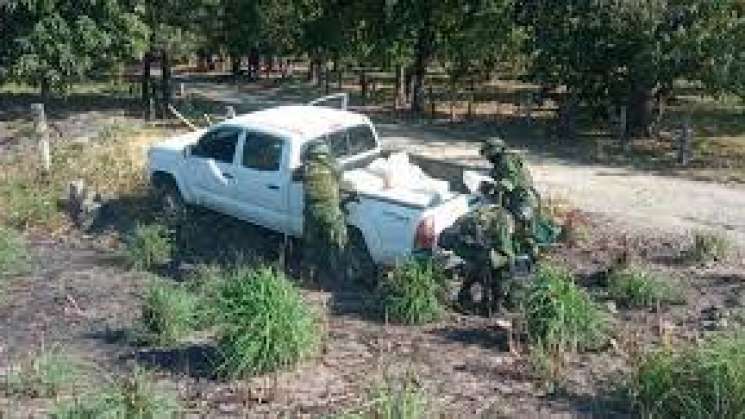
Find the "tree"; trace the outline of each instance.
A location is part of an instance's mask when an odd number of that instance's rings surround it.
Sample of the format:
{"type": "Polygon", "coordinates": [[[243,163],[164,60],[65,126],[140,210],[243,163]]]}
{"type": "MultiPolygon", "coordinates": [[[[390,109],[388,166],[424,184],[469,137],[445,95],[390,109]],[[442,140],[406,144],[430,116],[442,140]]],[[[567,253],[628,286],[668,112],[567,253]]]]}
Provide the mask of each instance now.
{"type": "Polygon", "coordinates": [[[0,44],[0,66],[7,77],[35,84],[40,87],[42,99],[46,100],[50,90],[62,90],[73,81],[89,75],[92,71],[106,69],[119,62],[130,59],[141,52],[146,30],[132,10],[123,7],[115,0],[58,1],[48,0],[15,0],[0,7],[0,12],[7,23],[2,30],[3,39],[8,41],[0,44]]]}
{"type": "Polygon", "coordinates": [[[724,22],[740,19],[734,6],[738,0],[711,1],[707,0],[570,0],[559,2],[547,0],[521,0],[519,4],[517,16],[520,23],[528,29],[530,36],[528,51],[532,58],[531,74],[536,81],[549,86],[564,86],[592,109],[605,109],[608,105],[625,106],[629,114],[628,135],[648,136],[655,102],[662,103],[671,92],[676,79],[708,80],[709,64],[720,60],[722,51],[712,47],[726,32],[724,22]]]}

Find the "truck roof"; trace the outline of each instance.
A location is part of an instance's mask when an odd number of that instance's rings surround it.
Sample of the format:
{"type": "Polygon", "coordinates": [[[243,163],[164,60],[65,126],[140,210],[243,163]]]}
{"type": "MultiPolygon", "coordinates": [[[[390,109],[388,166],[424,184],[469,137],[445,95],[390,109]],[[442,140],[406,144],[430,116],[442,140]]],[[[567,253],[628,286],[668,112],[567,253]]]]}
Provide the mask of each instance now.
{"type": "Polygon", "coordinates": [[[291,105],[271,108],[238,116],[224,123],[243,125],[249,128],[255,128],[274,131],[278,133],[304,140],[314,139],[324,134],[355,125],[368,124],[368,118],[364,115],[344,110],[319,106],[301,105],[291,105]]]}

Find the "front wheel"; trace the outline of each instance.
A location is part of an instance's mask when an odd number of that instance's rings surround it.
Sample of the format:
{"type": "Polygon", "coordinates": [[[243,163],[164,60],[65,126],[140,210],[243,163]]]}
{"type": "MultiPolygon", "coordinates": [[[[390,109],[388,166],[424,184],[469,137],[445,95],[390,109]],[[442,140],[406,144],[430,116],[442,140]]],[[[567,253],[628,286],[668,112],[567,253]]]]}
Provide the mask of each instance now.
{"type": "Polygon", "coordinates": [[[349,229],[349,241],[346,253],[346,279],[352,283],[365,285],[370,288],[374,288],[377,284],[377,268],[371,256],[361,233],[355,228],[349,229]]]}
{"type": "Polygon", "coordinates": [[[187,209],[186,204],[176,184],[172,181],[168,181],[156,186],[156,194],[159,206],[166,218],[170,220],[175,220],[182,219],[186,214],[187,209]]]}

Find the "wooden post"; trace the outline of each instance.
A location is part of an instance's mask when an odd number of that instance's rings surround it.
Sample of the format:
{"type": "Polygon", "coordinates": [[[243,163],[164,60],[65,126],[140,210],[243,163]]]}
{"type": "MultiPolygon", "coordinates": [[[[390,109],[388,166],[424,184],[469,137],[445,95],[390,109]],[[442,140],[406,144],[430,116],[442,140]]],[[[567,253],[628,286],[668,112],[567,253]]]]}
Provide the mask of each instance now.
{"type": "Polygon", "coordinates": [[[469,95],[467,107],[467,119],[472,119],[473,109],[472,110],[474,100],[475,88],[474,83],[474,79],[470,77],[469,84],[469,95]]]}
{"type": "Polygon", "coordinates": [[[38,146],[40,161],[40,165],[43,175],[49,174],[51,167],[51,160],[48,127],[45,114],[44,105],[41,103],[35,103],[31,105],[32,112],[34,113],[34,119],[35,131],[38,137],[38,146]]]}
{"type": "Polygon", "coordinates": [[[148,101],[148,108],[146,120],[151,121],[155,120],[156,116],[156,110],[155,99],[151,96],[148,101]]]}
{"type": "Polygon", "coordinates": [[[180,83],[179,84],[179,95],[182,99],[183,98],[186,96],[185,90],[185,86],[183,82],[182,82],[180,83]]]}
{"type": "Polygon", "coordinates": [[[226,117],[227,119],[231,119],[236,117],[236,112],[233,106],[229,105],[227,106],[226,107],[226,117]]]}
{"type": "Polygon", "coordinates": [[[456,93],[455,82],[451,74],[450,79],[450,90],[449,94],[450,98],[450,122],[454,122],[455,120],[455,111],[454,107],[455,97],[456,93]]]}

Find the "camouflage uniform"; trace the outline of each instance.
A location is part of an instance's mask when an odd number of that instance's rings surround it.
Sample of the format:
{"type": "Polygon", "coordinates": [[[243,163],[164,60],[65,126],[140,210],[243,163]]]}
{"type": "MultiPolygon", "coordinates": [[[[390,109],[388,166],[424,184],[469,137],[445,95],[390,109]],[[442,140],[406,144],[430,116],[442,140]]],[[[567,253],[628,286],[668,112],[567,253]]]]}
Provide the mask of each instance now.
{"type": "Polygon", "coordinates": [[[304,260],[310,270],[311,277],[315,277],[317,273],[322,273],[334,280],[340,280],[344,272],[344,255],[348,240],[345,216],[341,208],[340,173],[327,145],[323,143],[312,144],[308,152],[307,158],[304,165],[304,220],[303,226],[304,260]]]}
{"type": "Polygon", "coordinates": [[[469,213],[460,218],[450,227],[444,230],[440,235],[439,244],[442,248],[451,250],[466,262],[466,271],[463,285],[459,294],[459,300],[462,306],[467,307],[474,305],[471,289],[477,283],[481,285],[482,292],[481,303],[484,310],[488,312],[497,307],[505,293],[504,286],[509,277],[515,258],[512,243],[512,237],[514,230],[514,223],[510,214],[503,208],[497,205],[487,205],[469,213]]]}
{"type": "Polygon", "coordinates": [[[533,185],[533,181],[529,171],[522,159],[518,154],[507,151],[502,140],[497,138],[492,138],[487,140],[481,150],[481,154],[493,164],[490,174],[495,181],[497,198],[513,216],[516,224],[515,235],[515,246],[517,253],[529,255],[534,261],[538,255],[538,246],[535,238],[536,228],[536,221],[540,204],[538,196],[533,185]]]}

